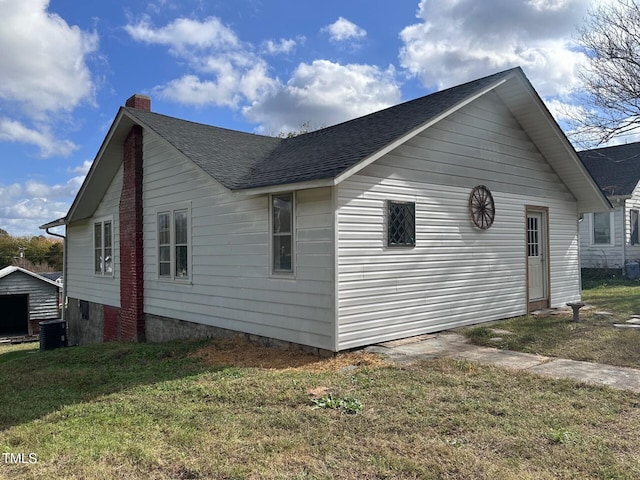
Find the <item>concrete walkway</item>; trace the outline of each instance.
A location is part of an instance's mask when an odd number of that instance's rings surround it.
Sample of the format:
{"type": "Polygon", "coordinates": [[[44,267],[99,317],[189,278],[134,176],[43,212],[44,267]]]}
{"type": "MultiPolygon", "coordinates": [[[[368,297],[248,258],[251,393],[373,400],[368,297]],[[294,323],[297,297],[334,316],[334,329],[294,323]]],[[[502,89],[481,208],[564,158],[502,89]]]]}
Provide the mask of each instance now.
{"type": "Polygon", "coordinates": [[[606,386],[617,389],[628,390],[640,393],[640,370],[566,359],[529,354],[472,345],[461,335],[450,333],[441,333],[388,342],[368,347],[367,351],[381,354],[397,364],[408,364],[420,359],[447,357],[467,360],[481,364],[493,365],[504,368],[525,371],[555,378],[571,379],[587,383],[606,386]]]}

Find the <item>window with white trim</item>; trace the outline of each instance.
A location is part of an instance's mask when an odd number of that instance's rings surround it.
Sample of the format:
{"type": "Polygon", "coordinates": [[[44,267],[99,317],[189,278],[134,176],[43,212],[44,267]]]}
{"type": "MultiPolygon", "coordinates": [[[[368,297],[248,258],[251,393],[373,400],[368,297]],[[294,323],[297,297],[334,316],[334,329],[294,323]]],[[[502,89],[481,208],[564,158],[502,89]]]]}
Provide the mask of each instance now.
{"type": "Polygon", "coordinates": [[[614,231],[613,226],[613,213],[607,212],[597,212],[592,214],[592,243],[595,245],[613,245],[613,235],[614,231]]]}
{"type": "Polygon", "coordinates": [[[94,223],[94,272],[96,275],[113,276],[114,271],[113,264],[113,221],[110,219],[94,223]]]}
{"type": "Polygon", "coordinates": [[[293,273],[294,269],[293,253],[294,239],[294,197],[293,193],[287,193],[285,194],[275,194],[271,196],[271,215],[272,273],[293,273]]]}
{"type": "Polygon", "coordinates": [[[189,208],[177,208],[164,210],[157,213],[157,221],[158,277],[162,279],[173,280],[189,280],[191,275],[190,260],[190,213],[189,208]]]}

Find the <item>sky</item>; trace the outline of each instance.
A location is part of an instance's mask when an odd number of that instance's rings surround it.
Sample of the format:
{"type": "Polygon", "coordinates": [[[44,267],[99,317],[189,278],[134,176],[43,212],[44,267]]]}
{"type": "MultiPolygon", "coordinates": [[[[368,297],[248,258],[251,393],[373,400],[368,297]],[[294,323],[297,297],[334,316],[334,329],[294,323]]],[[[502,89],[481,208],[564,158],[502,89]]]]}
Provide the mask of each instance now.
{"type": "Polygon", "coordinates": [[[589,12],[595,0],[329,0],[314,2],[299,0],[110,0],[0,0],[0,228],[17,237],[44,234],[37,226],[65,216],[121,105],[134,93],[150,95],[152,111],[197,122],[269,136],[309,128],[321,128],[519,65],[561,125],[567,111],[578,107],[581,85],[577,74],[586,57],[576,44],[577,30],[589,12]]]}

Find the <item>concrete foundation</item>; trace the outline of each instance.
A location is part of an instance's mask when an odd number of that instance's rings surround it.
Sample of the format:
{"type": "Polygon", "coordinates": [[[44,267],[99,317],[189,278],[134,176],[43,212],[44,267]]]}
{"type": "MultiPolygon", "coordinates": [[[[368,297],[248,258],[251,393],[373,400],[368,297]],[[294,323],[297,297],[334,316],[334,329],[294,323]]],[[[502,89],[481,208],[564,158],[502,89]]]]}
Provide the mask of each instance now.
{"type": "Polygon", "coordinates": [[[77,345],[95,343],[101,343],[103,340],[104,324],[104,312],[103,305],[90,302],[82,303],[77,299],[69,298],[65,318],[68,330],[68,345],[77,345]]]}
{"type": "MultiPolygon", "coordinates": [[[[239,338],[264,347],[292,350],[297,350],[320,356],[333,356],[335,352],[285,341],[217,327],[150,314],[144,314],[144,341],[155,343],[179,340],[191,340],[211,338],[239,338]]],[[[66,316],[68,328],[68,345],[78,345],[115,340],[122,340],[121,333],[121,318],[118,308],[69,298],[66,316]]]]}

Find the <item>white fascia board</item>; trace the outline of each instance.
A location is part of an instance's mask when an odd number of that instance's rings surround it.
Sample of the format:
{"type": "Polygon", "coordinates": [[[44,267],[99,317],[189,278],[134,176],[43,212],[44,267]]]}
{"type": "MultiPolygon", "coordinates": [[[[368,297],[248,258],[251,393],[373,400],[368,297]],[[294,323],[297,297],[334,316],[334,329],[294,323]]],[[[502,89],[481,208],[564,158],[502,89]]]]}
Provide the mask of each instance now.
{"type": "MultiPolygon", "coordinates": [[[[611,211],[612,206],[582,162],[574,148],[535,90],[529,82],[521,77],[519,79],[525,90],[544,118],[557,140],[562,146],[571,160],[574,166],[580,170],[590,189],[599,199],[599,204],[606,209],[602,211],[611,211]]],[[[578,204],[582,203],[578,198],[578,204]]]]}
{"type": "MultiPolygon", "coordinates": [[[[78,219],[75,216],[77,210],[86,192],[88,187],[93,181],[100,164],[102,158],[104,154],[111,142],[113,137],[118,129],[126,111],[121,107],[112,124],[96,155],[92,164],[66,216],[66,223],[68,224],[78,219]]],[[[126,117],[131,120],[130,117],[126,117]]]]}

